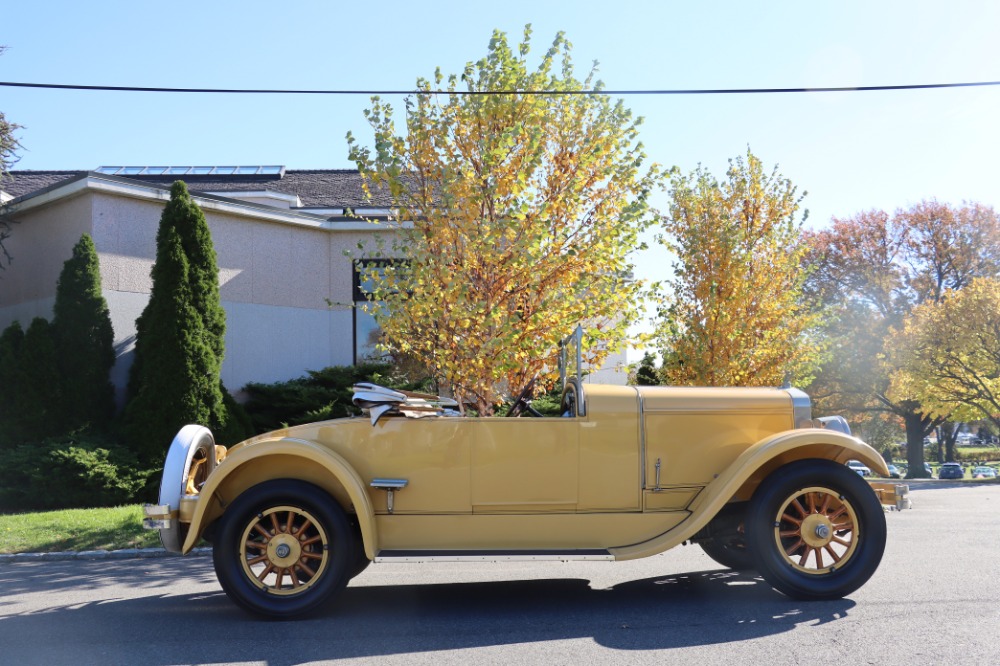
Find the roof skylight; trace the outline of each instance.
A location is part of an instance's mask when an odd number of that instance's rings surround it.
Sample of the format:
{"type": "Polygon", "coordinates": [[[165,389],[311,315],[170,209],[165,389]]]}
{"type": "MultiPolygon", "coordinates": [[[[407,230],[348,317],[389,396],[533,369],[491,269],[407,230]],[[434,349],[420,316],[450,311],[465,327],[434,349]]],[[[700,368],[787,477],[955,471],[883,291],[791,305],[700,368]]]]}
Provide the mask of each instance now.
{"type": "Polygon", "coordinates": [[[102,166],[96,169],[97,173],[122,176],[192,175],[272,175],[283,176],[286,167],[279,165],[259,165],[257,166],[120,166],[102,166]]]}

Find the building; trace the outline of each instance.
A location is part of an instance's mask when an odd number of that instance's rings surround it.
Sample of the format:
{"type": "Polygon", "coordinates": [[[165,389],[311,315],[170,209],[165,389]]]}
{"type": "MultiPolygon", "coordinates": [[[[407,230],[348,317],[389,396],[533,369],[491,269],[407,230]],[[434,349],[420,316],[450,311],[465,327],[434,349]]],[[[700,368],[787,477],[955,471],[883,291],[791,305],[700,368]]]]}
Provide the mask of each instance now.
{"type": "MultiPolygon", "coordinates": [[[[0,184],[0,200],[7,204],[12,232],[5,244],[13,260],[0,275],[0,329],[19,319],[25,327],[36,316],[51,318],[58,275],[82,233],[91,234],[99,255],[103,291],[111,312],[118,360],[111,378],[121,394],[126,384],[135,335],[135,321],[145,307],[151,287],[150,270],[155,258],[155,237],[163,207],[174,180],[185,180],[194,199],[205,213],[218,257],[221,300],[227,314],[226,354],[221,379],[233,391],[248,383],[286,380],[329,365],[349,365],[372,354],[373,319],[352,305],[362,298],[355,268],[360,246],[375,247],[376,237],[394,234],[394,224],[386,220],[392,202],[377,192],[367,199],[357,170],[286,170],[283,166],[147,167],[101,167],[94,171],[13,171],[0,184]]],[[[624,373],[603,371],[601,380],[624,382],[624,373]]]]}

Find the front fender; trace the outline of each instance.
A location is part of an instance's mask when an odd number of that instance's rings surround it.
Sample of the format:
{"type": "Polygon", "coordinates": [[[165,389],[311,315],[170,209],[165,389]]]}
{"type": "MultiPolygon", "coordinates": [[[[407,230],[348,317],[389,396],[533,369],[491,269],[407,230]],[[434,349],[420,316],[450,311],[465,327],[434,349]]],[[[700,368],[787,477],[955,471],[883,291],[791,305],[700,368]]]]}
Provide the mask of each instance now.
{"type": "Polygon", "coordinates": [[[337,453],[308,440],[293,438],[257,441],[233,449],[208,478],[199,495],[182,552],[187,553],[194,547],[205,527],[223,513],[226,507],[241,493],[261,482],[277,478],[294,478],[312,483],[324,489],[342,503],[349,502],[356,513],[366,553],[372,560],[378,549],[373,507],[362,479],[349,463],[337,453]]]}
{"type": "Polygon", "coordinates": [[[768,437],[745,450],[729,467],[712,480],[688,507],[691,515],[673,529],[648,541],[611,550],[617,560],[632,559],[654,555],[686,541],[704,527],[733,498],[748,499],[759,484],[771,473],[783,465],[802,459],[824,459],[843,464],[852,459],[860,460],[881,476],[887,477],[889,473],[885,462],[874,449],[857,438],[832,430],[806,428],[781,432],[768,437]]]}

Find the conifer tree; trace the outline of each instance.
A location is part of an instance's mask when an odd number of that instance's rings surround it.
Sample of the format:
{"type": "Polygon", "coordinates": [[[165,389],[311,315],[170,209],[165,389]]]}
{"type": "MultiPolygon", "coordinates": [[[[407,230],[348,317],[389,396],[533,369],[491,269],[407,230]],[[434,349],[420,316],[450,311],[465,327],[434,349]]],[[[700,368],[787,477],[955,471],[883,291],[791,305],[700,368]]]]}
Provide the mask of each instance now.
{"type": "Polygon", "coordinates": [[[201,211],[191,201],[185,185],[178,181],[171,189],[171,198],[162,215],[157,237],[157,256],[152,271],[153,284],[149,302],[138,320],[135,356],[129,383],[130,400],[126,408],[124,427],[126,437],[143,463],[154,465],[160,464],[175,433],[186,423],[198,423],[217,429],[227,422],[220,383],[221,353],[221,335],[224,331],[224,312],[221,332],[215,315],[206,315],[199,309],[213,305],[221,311],[218,295],[217,276],[214,292],[203,284],[206,256],[214,266],[214,250],[201,250],[192,253],[201,263],[193,267],[183,240],[197,238],[211,246],[211,240],[201,211]],[[205,233],[191,233],[204,225],[205,233]]]}
{"type": "Polygon", "coordinates": [[[217,258],[207,221],[202,211],[192,199],[183,181],[176,181],[171,188],[171,196],[163,215],[170,215],[174,222],[184,253],[189,265],[189,285],[191,289],[192,303],[210,336],[212,349],[221,363],[224,356],[226,317],[220,298],[217,258]]]}
{"type": "Polygon", "coordinates": [[[62,378],[63,400],[60,415],[64,431],[70,431],[89,425],[102,428],[108,424],[114,412],[114,390],[109,377],[115,358],[113,343],[113,329],[107,304],[101,292],[101,283],[97,253],[91,236],[84,234],[73,250],[73,256],[66,262],[58,280],[54,307],[53,334],[56,347],[58,367],[62,378]]]}
{"type": "Polygon", "coordinates": [[[38,441],[47,437],[59,434],[61,421],[60,412],[62,404],[60,376],[57,363],[56,349],[50,323],[41,317],[34,319],[28,328],[21,343],[14,369],[13,385],[16,389],[12,403],[14,414],[12,434],[18,441],[38,441]]]}
{"type": "Polygon", "coordinates": [[[18,390],[16,382],[18,358],[20,350],[24,337],[24,332],[19,321],[14,321],[0,335],[0,448],[15,444],[16,440],[13,435],[17,413],[14,403],[18,390]]]}

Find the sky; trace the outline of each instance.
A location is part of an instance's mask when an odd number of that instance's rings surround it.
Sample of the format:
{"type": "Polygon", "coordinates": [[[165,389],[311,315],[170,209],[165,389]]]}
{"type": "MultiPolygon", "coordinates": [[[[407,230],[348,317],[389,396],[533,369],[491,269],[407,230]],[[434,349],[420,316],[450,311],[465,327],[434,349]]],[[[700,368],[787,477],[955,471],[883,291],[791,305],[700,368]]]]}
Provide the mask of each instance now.
{"type": "MultiPolygon", "coordinates": [[[[511,0],[489,3],[426,0],[422,2],[258,1],[86,2],[3,2],[0,11],[0,81],[155,87],[308,89],[412,89],[418,77],[460,72],[466,62],[484,57],[493,29],[504,30],[516,43],[526,23],[533,24],[532,55],[539,58],[559,30],[573,43],[577,73],[582,77],[595,59],[607,89],[672,89],[875,86],[1000,80],[1000,3],[983,1],[737,2],[511,0]]],[[[810,228],[875,207],[892,211],[931,198],[955,204],[973,200],[1000,208],[1000,90],[1000,86],[941,90],[722,96],[627,96],[624,104],[645,119],[640,134],[650,161],[689,172],[700,164],[721,178],[729,160],[750,150],[807,193],[803,201],[810,228]]],[[[362,113],[371,104],[365,96],[200,95],[46,90],[0,87],[0,108],[11,122],[22,124],[20,169],[92,169],[104,165],[222,165],[281,164],[290,169],[351,168],[344,134],[351,130],[364,145],[372,139],[362,113]]],[[[670,274],[664,251],[654,249],[637,257],[637,277],[658,280],[670,274]]],[[[653,201],[665,207],[665,194],[653,201]]]]}

